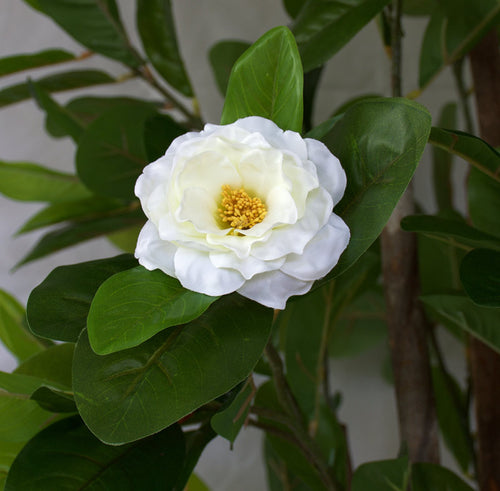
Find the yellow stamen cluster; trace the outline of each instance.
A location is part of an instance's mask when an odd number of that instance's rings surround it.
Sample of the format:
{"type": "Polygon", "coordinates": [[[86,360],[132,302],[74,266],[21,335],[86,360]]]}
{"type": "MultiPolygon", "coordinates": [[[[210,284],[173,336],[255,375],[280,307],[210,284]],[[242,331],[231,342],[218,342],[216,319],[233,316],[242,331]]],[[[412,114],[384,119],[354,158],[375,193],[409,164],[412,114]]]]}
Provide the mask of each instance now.
{"type": "Polygon", "coordinates": [[[267,213],[265,205],[258,197],[251,197],[243,188],[239,189],[232,189],[229,184],[222,185],[221,202],[221,208],[217,209],[223,222],[228,223],[231,227],[242,230],[246,230],[263,221],[267,213]]]}

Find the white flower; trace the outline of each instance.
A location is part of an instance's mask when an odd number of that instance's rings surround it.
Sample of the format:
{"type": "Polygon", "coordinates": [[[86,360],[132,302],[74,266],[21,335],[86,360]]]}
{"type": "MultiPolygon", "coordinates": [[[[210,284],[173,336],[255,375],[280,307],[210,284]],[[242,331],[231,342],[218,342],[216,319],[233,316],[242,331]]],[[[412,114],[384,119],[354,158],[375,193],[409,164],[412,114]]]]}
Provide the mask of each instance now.
{"type": "Polygon", "coordinates": [[[331,211],[344,193],[346,182],[345,174],[339,162],[321,142],[311,139],[302,139],[297,132],[280,130],[272,121],[259,117],[248,117],[226,126],[207,124],[203,131],[187,133],[175,139],[162,157],[146,167],[134,186],[148,220],[140,233],[135,254],[141,265],[150,270],[158,269],[178,279],[185,288],[213,296],[223,295],[235,291],[268,307],[283,309],[289,296],[303,294],[309,291],[314,281],[326,275],[335,265],[348,243],[350,234],[347,225],[331,211]]]}

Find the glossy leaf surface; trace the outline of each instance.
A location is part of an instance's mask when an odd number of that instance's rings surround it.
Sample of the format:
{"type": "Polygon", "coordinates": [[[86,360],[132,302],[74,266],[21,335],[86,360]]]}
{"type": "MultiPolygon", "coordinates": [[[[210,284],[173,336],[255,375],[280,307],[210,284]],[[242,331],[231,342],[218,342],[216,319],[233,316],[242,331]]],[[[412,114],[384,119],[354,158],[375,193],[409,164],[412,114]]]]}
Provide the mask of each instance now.
{"type": "Polygon", "coordinates": [[[221,124],[228,124],[247,116],[261,116],[273,121],[283,130],[292,130],[300,132],[302,128],[303,106],[303,75],[301,63],[295,40],[291,32],[285,27],[276,27],[257,40],[238,60],[233,67],[229,81],[226,98],[221,119],[221,124]]]}
{"type": "Polygon", "coordinates": [[[88,335],[91,346],[96,353],[103,355],[137,346],[166,328],[187,323],[200,316],[219,297],[212,297],[183,288],[177,279],[167,275],[159,270],[150,271],[141,266],[112,275],[97,290],[91,305],[87,320],[88,335]]]}
{"type": "Polygon", "coordinates": [[[337,275],[349,268],[373,242],[377,238],[411,179],[424,149],[430,129],[431,118],[427,110],[418,104],[404,99],[378,99],[361,102],[351,107],[327,135],[323,139],[332,152],[340,161],[347,175],[347,187],[343,198],[334,211],[342,217],[351,230],[351,239],[339,262],[327,278],[337,275]]]}
{"type": "Polygon", "coordinates": [[[171,4],[171,0],[137,0],[137,22],[138,28],[144,48],[152,65],[169,84],[187,97],[193,97],[193,92],[178,47],[171,4]]]}
{"type": "Polygon", "coordinates": [[[86,423],[99,438],[108,443],[119,444],[139,439],[163,429],[206,403],[223,394],[247,377],[259,359],[270,334],[273,311],[234,294],[222,298],[211,306],[204,315],[186,325],[164,330],[138,347],[103,356],[94,354],[84,330],[76,346],[73,370],[75,397],[79,411],[86,423]]]}
{"type": "Polygon", "coordinates": [[[292,31],[295,35],[304,66],[304,71],[308,72],[324,63],[337,52],[380,11],[388,4],[390,0],[351,0],[347,1],[327,0],[308,0],[301,9],[292,27],[292,31]]]}
{"type": "Polygon", "coordinates": [[[76,342],[82,329],[86,327],[87,317],[92,300],[98,288],[107,279],[118,272],[137,266],[137,261],[130,255],[121,255],[113,258],[90,261],[78,264],[58,267],[51,272],[43,282],[32,291],[28,300],[27,313],[30,329],[39,336],[58,340],[76,342]]]}
{"type": "Polygon", "coordinates": [[[123,446],[107,446],[100,442],[83,424],[78,416],[55,423],[30,440],[13,463],[5,485],[5,490],[48,491],[58,489],[104,489],[108,490],[159,489],[171,489],[176,480],[184,458],[184,440],[182,432],[176,425],[146,440],[123,446]]]}

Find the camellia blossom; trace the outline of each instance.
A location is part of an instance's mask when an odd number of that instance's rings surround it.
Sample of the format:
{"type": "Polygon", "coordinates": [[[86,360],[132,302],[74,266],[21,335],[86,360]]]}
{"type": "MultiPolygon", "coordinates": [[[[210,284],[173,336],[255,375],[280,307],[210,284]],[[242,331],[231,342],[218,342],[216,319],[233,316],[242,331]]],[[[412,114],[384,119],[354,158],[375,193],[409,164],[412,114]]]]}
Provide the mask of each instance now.
{"type": "Polygon", "coordinates": [[[343,195],[346,184],[345,174],[337,158],[319,141],[302,137],[296,132],[282,130],[271,121],[261,117],[248,117],[224,126],[207,124],[201,132],[189,132],[175,139],[162,157],[146,167],[134,186],[148,220],[139,235],[135,255],[141,265],[150,270],[159,269],[178,280],[187,289],[213,296],[223,295],[235,291],[268,307],[284,309],[288,297],[308,293],[314,281],[326,275],[337,263],[349,240],[350,232],[343,220],[331,211],[343,195]]]}

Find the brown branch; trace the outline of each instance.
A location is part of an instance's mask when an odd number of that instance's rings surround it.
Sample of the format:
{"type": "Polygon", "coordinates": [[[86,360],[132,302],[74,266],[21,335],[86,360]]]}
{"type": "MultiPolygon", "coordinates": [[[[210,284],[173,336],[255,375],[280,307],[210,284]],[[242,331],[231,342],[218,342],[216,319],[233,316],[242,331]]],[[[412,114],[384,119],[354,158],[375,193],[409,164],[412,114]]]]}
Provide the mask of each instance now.
{"type": "MultiPolygon", "coordinates": [[[[383,277],[387,309],[387,319],[389,331],[389,340],[395,384],[399,423],[401,437],[408,450],[410,462],[439,462],[437,424],[433,394],[426,337],[426,320],[421,306],[418,301],[419,289],[416,236],[401,230],[399,224],[404,216],[414,213],[413,191],[410,185],[393,212],[381,236],[383,277]]],[[[401,28],[400,24],[401,8],[401,0],[393,0],[392,55],[392,94],[395,98],[401,94],[401,28]]]]}
{"type": "MultiPolygon", "coordinates": [[[[470,357],[473,395],[475,399],[477,427],[479,484],[481,491],[500,491],[500,392],[498,388],[498,377],[500,373],[500,355],[475,338],[470,342],[470,357]]],[[[500,100],[498,96],[500,92],[500,58],[497,33],[493,29],[470,52],[470,59],[475,91],[478,119],[481,137],[494,147],[500,145],[500,100]]]]}

